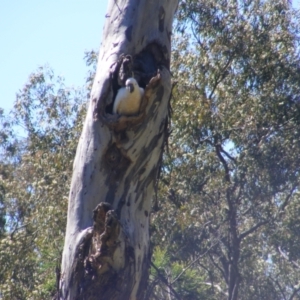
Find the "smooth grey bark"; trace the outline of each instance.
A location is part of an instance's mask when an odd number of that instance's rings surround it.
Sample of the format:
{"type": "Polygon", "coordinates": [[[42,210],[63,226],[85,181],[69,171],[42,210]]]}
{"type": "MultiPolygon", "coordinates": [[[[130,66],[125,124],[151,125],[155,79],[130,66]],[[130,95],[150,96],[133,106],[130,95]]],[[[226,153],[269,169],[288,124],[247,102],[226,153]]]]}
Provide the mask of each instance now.
{"type": "Polygon", "coordinates": [[[59,299],[142,299],[147,284],[149,263],[149,220],[152,200],[167,132],[168,120],[168,108],[171,90],[170,61],[172,20],[179,0],[110,0],[105,24],[102,44],[100,50],[97,71],[91,94],[90,103],[81,137],[78,146],[73,168],[73,174],[70,192],[67,225],[61,271],[59,299]],[[113,101],[117,91],[132,73],[140,85],[146,89],[138,115],[127,117],[112,114],[113,101]]]}

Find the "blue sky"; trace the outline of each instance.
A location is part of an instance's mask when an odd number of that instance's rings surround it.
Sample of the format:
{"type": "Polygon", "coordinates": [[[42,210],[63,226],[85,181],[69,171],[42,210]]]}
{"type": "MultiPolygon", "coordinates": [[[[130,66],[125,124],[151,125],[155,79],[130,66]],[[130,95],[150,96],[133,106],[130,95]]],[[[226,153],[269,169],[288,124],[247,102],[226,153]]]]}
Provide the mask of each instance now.
{"type": "MultiPolygon", "coordinates": [[[[16,93],[22,88],[30,74],[36,70],[39,66],[47,64],[54,69],[55,74],[65,77],[65,85],[83,86],[87,68],[83,59],[85,50],[99,50],[104,22],[108,0],[4,0],[0,0],[0,36],[1,40],[0,55],[0,106],[7,112],[12,108],[16,93]]],[[[299,0],[294,0],[293,5],[299,8],[299,0]]]]}
{"type": "Polygon", "coordinates": [[[21,89],[27,80],[28,76],[40,66],[47,64],[54,69],[55,74],[65,76],[65,85],[83,86],[87,70],[83,59],[85,50],[99,50],[108,0],[4,0],[0,0],[0,36],[1,40],[0,55],[0,106],[7,112],[12,108],[16,93],[21,89]]]}

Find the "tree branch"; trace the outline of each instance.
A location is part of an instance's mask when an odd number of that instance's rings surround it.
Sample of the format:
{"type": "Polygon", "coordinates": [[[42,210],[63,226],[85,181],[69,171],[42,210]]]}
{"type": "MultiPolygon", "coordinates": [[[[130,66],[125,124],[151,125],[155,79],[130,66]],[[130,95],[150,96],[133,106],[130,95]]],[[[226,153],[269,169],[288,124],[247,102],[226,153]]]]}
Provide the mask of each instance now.
{"type": "Polygon", "coordinates": [[[203,282],[199,284],[203,284],[211,286],[214,288],[214,287],[222,294],[226,296],[228,296],[228,293],[222,290],[222,288],[218,285],[213,284],[208,282],[203,282]]]}
{"type": "Polygon", "coordinates": [[[279,289],[282,295],[283,299],[283,300],[287,300],[285,296],[284,292],[281,286],[278,281],[279,280],[276,280],[271,277],[269,278],[276,284],[279,289]]]}
{"type": "Polygon", "coordinates": [[[200,255],[194,260],[188,264],[186,268],[184,268],[180,274],[170,283],[173,284],[188,270],[188,269],[201,258],[205,256],[212,247],[213,247],[217,244],[213,245],[202,254],[200,255]]]}
{"type": "MultiPolygon", "coordinates": [[[[227,284],[228,282],[228,277],[227,275],[228,271],[226,270],[222,270],[222,269],[214,260],[213,258],[209,253],[209,257],[213,264],[221,273],[227,284]]],[[[223,265],[224,263],[223,261],[223,263],[221,262],[223,265]]],[[[227,259],[225,258],[224,258],[225,260],[227,259]]],[[[226,262],[227,264],[227,261],[226,262]]]]}
{"type": "Polygon", "coordinates": [[[286,254],[282,251],[280,246],[279,245],[278,250],[282,257],[293,265],[296,269],[300,269],[300,265],[295,262],[296,261],[291,261],[286,254]]]}
{"type": "Polygon", "coordinates": [[[178,294],[174,289],[171,284],[169,284],[168,280],[161,274],[159,269],[155,266],[153,262],[150,263],[153,268],[154,268],[157,273],[157,274],[160,279],[171,291],[175,297],[176,299],[181,300],[180,295],[178,295],[178,294]]]}
{"type": "Polygon", "coordinates": [[[217,144],[215,144],[215,147],[216,153],[222,164],[225,170],[225,179],[227,182],[231,182],[230,177],[230,171],[227,163],[223,156],[222,157],[221,150],[221,145],[217,144]]]}
{"type": "Polygon", "coordinates": [[[213,88],[208,98],[210,101],[219,83],[223,82],[222,81],[225,77],[225,72],[228,67],[232,61],[233,59],[233,54],[228,60],[224,67],[223,67],[216,80],[213,88]]]}
{"type": "Polygon", "coordinates": [[[289,299],[289,300],[293,300],[294,299],[294,295],[295,297],[296,295],[300,290],[300,288],[298,288],[294,290],[290,298],[289,299]]]}
{"type": "Polygon", "coordinates": [[[298,181],[293,187],[290,192],[286,197],[284,202],[283,203],[280,207],[280,211],[284,211],[285,208],[288,204],[294,192],[298,187],[298,181]]]}
{"type": "Polygon", "coordinates": [[[227,151],[226,152],[220,144],[220,151],[223,153],[231,160],[235,163],[236,163],[236,159],[230,155],[227,151]]]}
{"type": "Polygon", "coordinates": [[[247,230],[240,234],[238,238],[239,240],[240,241],[250,234],[252,233],[260,227],[268,223],[268,221],[263,221],[261,222],[260,222],[248,230],[247,230]]]}

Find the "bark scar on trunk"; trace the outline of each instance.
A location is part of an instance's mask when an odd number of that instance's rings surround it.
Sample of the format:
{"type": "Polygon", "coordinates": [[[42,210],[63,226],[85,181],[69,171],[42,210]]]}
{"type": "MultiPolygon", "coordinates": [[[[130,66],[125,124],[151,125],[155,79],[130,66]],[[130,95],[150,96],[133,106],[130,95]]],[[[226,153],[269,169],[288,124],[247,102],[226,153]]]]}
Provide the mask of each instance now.
{"type": "MultiPolygon", "coordinates": [[[[112,291],[115,297],[120,295],[122,289],[121,286],[126,276],[125,273],[130,272],[130,268],[126,270],[130,260],[134,259],[134,253],[127,254],[134,251],[130,245],[128,239],[116,214],[109,203],[102,202],[93,210],[93,226],[87,230],[86,234],[82,238],[78,246],[77,251],[76,259],[74,263],[74,275],[73,280],[77,282],[79,299],[99,299],[100,294],[104,299],[110,299],[112,291]],[[80,293],[85,289],[85,294],[80,293]],[[106,295],[109,290],[110,295],[106,295]]],[[[134,284],[129,282],[127,284],[134,284]]]]}
{"type": "Polygon", "coordinates": [[[118,270],[124,267],[124,260],[120,259],[116,259],[114,256],[116,250],[120,245],[121,241],[119,239],[121,229],[121,225],[115,213],[111,208],[110,204],[101,202],[95,209],[93,219],[94,219],[93,230],[92,244],[91,244],[89,256],[87,257],[86,262],[90,264],[97,273],[99,275],[100,275],[113,269],[113,272],[118,270]]]}

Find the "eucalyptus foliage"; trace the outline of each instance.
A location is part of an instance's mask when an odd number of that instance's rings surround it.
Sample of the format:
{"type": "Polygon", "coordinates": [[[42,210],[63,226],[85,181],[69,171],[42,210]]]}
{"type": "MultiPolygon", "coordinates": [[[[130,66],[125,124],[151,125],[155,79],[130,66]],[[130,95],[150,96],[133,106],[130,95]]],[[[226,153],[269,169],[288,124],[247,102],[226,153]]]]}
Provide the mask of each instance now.
{"type": "Polygon", "coordinates": [[[159,245],[165,252],[170,263],[166,266],[155,260],[168,282],[157,281],[159,274],[152,276],[157,288],[153,293],[155,299],[300,299],[300,279],[299,275],[300,257],[299,184],[300,154],[300,95],[299,14],[283,1],[181,1],[177,17],[177,34],[173,52],[172,69],[174,74],[172,133],[169,140],[169,151],[165,156],[159,197],[160,209],[153,217],[154,225],[154,250],[159,245]],[[197,295],[189,296],[184,290],[192,290],[187,286],[191,281],[183,278],[193,270],[193,282],[197,277],[197,295]],[[186,285],[184,289],[180,286],[178,275],[173,269],[177,263],[183,264],[181,278],[186,285]]]}
{"type": "Polygon", "coordinates": [[[1,141],[0,186],[1,216],[0,245],[0,299],[49,299],[56,289],[55,268],[59,266],[65,228],[68,193],[71,173],[72,162],[86,109],[85,96],[82,89],[66,88],[63,78],[54,76],[53,71],[48,67],[41,67],[34,73],[30,75],[28,81],[18,93],[14,107],[7,117],[2,113],[0,135],[1,141]]]}

